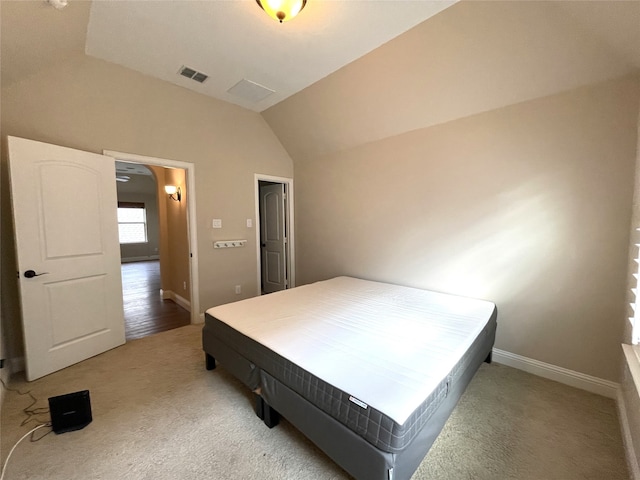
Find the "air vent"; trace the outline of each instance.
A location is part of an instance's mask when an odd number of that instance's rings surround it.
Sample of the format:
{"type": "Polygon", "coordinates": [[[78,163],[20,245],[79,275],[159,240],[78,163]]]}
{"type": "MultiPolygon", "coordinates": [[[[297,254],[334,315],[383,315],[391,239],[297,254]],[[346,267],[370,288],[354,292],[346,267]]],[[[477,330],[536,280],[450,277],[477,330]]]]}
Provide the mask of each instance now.
{"type": "Polygon", "coordinates": [[[227,90],[228,93],[239,97],[254,103],[256,103],[264,99],[275,92],[274,90],[247,79],[243,79],[227,90]]]}
{"type": "Polygon", "coordinates": [[[185,66],[182,66],[178,73],[183,76],[191,79],[200,83],[203,83],[209,77],[207,75],[185,66]]]}

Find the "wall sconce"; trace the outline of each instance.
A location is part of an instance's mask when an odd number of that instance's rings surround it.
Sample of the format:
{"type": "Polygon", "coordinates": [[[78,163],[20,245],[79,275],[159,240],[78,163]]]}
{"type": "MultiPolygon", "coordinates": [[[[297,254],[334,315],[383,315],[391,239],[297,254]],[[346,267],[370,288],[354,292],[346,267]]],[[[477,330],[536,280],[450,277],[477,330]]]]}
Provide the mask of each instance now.
{"type": "Polygon", "coordinates": [[[181,202],[181,191],[180,187],[178,187],[171,185],[166,185],[165,188],[165,192],[170,196],[168,197],[175,201],[181,202]]]}
{"type": "Polygon", "coordinates": [[[45,0],[48,4],[52,6],[56,9],[60,10],[66,7],[68,3],[68,0],[45,0]]]}
{"type": "Polygon", "coordinates": [[[269,16],[282,23],[293,18],[305,7],[307,0],[255,0],[258,4],[269,16]]]}

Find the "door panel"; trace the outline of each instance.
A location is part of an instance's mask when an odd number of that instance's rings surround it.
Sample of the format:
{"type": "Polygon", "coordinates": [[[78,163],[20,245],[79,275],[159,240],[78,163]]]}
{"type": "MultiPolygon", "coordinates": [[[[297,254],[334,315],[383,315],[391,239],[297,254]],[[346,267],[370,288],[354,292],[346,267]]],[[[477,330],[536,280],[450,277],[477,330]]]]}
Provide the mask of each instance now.
{"type": "Polygon", "coordinates": [[[23,328],[24,332],[27,379],[33,380],[125,343],[120,258],[116,212],[115,161],[109,157],[9,136],[9,162],[23,328]],[[38,276],[24,276],[27,270],[33,270],[38,276]]]}
{"type": "Polygon", "coordinates": [[[106,278],[103,274],[95,277],[88,277],[81,279],[75,279],[59,282],[45,283],[44,287],[49,305],[52,333],[52,348],[60,348],[66,345],[103,331],[106,320],[107,305],[101,304],[95,305],[95,300],[103,300],[101,293],[106,287],[106,278]],[[81,317],[83,321],[76,321],[81,317]],[[73,310],[69,310],[70,306],[73,310]]]}
{"type": "Polygon", "coordinates": [[[266,263],[267,267],[266,278],[267,283],[272,284],[277,284],[279,285],[283,283],[283,273],[281,270],[281,266],[283,257],[280,253],[276,252],[267,252],[266,255],[267,256],[266,263]]]}
{"type": "Polygon", "coordinates": [[[39,166],[42,215],[45,252],[45,258],[50,259],[79,255],[101,254],[104,250],[102,243],[102,228],[100,182],[98,173],[79,166],[60,162],[51,162],[39,166]],[[68,178],[76,178],[72,194],[60,195],[61,186],[68,185],[68,178]],[[76,228],[79,224],[83,228],[76,228]]]}
{"type": "Polygon", "coordinates": [[[261,248],[262,266],[262,286],[264,293],[270,293],[287,288],[286,263],[287,259],[285,213],[284,203],[285,199],[284,184],[274,184],[260,187],[261,248]]]}

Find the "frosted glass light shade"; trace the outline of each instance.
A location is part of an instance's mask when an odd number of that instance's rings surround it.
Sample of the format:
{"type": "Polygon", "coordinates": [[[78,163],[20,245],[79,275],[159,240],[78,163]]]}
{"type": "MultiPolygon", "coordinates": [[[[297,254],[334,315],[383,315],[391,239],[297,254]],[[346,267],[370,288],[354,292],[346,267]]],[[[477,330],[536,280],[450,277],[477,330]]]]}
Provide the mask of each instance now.
{"type": "Polygon", "coordinates": [[[177,191],[177,187],[172,185],[166,185],[165,188],[165,192],[169,195],[174,195],[177,191]]]}
{"type": "Polygon", "coordinates": [[[293,18],[303,9],[306,4],[306,0],[256,0],[259,6],[270,16],[281,23],[289,20],[293,18]]]}

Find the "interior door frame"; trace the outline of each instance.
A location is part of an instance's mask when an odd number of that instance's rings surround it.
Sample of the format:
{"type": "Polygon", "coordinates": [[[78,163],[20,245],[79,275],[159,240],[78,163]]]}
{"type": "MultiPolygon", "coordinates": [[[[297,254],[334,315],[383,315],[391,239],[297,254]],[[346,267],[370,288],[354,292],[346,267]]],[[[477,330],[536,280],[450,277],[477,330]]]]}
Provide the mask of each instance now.
{"type": "Polygon", "coordinates": [[[262,268],[261,259],[261,243],[260,234],[261,230],[260,217],[260,192],[259,183],[262,181],[284,184],[287,201],[285,211],[285,220],[288,227],[287,258],[286,266],[287,270],[288,288],[292,288],[296,286],[295,275],[295,248],[294,209],[293,178],[276,176],[254,173],[255,199],[255,218],[257,273],[257,296],[261,295],[262,268]]]}
{"type": "Polygon", "coordinates": [[[184,169],[186,172],[187,191],[189,192],[189,200],[186,205],[187,211],[187,230],[190,252],[190,263],[191,307],[191,324],[203,323],[204,319],[200,314],[198,258],[197,239],[196,196],[195,183],[195,166],[192,162],[187,162],[140,155],[136,154],[107,150],[103,150],[103,154],[122,161],[163,167],[184,169]]]}

